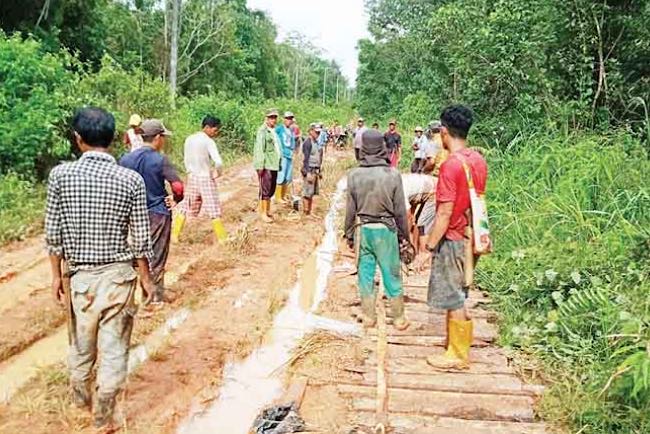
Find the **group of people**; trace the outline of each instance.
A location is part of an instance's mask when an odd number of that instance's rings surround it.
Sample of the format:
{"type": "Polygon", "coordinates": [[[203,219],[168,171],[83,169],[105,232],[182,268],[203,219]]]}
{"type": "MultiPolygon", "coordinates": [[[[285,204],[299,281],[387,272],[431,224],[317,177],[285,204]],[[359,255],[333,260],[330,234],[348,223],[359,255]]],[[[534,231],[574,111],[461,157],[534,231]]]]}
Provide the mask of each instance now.
{"type": "Polygon", "coordinates": [[[384,134],[377,130],[364,128],[361,118],[355,136],[355,151],[360,165],[349,173],[345,226],[345,234],[349,247],[357,253],[358,284],[364,325],[372,328],[376,322],[376,286],[375,274],[378,265],[386,296],[391,306],[394,327],[402,331],[410,325],[405,315],[401,263],[401,257],[407,258],[409,248],[417,252],[416,262],[422,264],[431,259],[428,293],[428,305],[446,311],[447,346],[445,354],[428,356],[427,362],[436,367],[447,369],[467,369],[469,365],[469,351],[473,336],[473,325],[465,304],[476,258],[473,252],[470,189],[481,195],[486,191],[487,165],[481,154],[467,146],[467,138],[473,123],[473,112],[462,104],[444,108],[439,121],[429,125],[430,139],[439,144],[438,151],[421,139],[423,132],[419,127],[415,130],[413,173],[401,175],[395,168],[400,156],[401,139],[396,131],[396,121],[389,122],[389,131],[384,134]]]}
{"type": "Polygon", "coordinates": [[[313,207],[313,197],[319,194],[319,182],[328,135],[324,128],[322,123],[310,123],[306,138],[302,138],[293,113],[289,111],[284,113],[282,123],[278,125],[279,112],[275,109],[271,109],[266,112],[264,122],[257,131],[253,153],[253,165],[257,173],[259,182],[259,215],[263,222],[270,223],[274,221],[271,205],[271,200],[274,196],[277,204],[293,203],[294,198],[293,189],[293,158],[302,152],[302,158],[300,170],[303,180],[302,185],[302,206],[304,215],[311,215],[313,207]]]}
{"type": "MultiPolygon", "coordinates": [[[[46,243],[51,264],[53,297],[68,308],[70,348],[68,361],[73,402],[81,408],[93,408],[95,425],[99,427],[112,423],[116,398],[126,379],[130,339],[136,307],[135,296],[138,276],[147,305],[171,300],[163,282],[170,243],[178,241],[187,218],[203,211],[211,220],[216,242],[226,241],[228,234],[223,224],[217,182],[223,173],[223,163],[215,140],[221,129],[221,120],[209,115],[202,120],[201,129],[184,141],[185,183],[164,153],[165,143],[172,134],[160,120],[132,116],[123,140],[128,150],[118,161],[108,152],[116,131],[114,116],[101,108],[81,108],[72,119],[72,135],[82,157],[54,168],[49,177],[45,225],[46,243]],[[95,394],[91,389],[92,368],[98,361],[95,394]]],[[[470,182],[481,194],[485,189],[487,167],[481,155],[467,147],[466,139],[473,122],[472,112],[462,105],[445,108],[438,123],[430,125],[429,141],[438,143],[438,152],[421,138],[423,130],[416,127],[414,173],[401,175],[397,169],[403,143],[393,120],[386,133],[366,128],[360,118],[354,139],[358,167],[349,172],[345,238],[358,253],[358,282],[365,324],[375,325],[375,272],[378,264],[397,329],[410,327],[405,315],[400,258],[405,246],[415,245],[420,264],[433,256],[429,289],[429,305],[447,310],[449,340],[446,355],[429,358],[429,363],[439,366],[466,368],[473,325],[463,305],[468,293],[465,275],[470,182]]],[[[278,126],[279,111],[268,110],[254,140],[253,163],[259,182],[259,216],[263,222],[272,223],[271,198],[277,203],[293,201],[293,158],[299,158],[302,178],[302,205],[304,214],[311,215],[314,195],[318,195],[324,155],[329,135],[321,123],[311,123],[304,138],[292,112],[285,112],[278,126]]]]}

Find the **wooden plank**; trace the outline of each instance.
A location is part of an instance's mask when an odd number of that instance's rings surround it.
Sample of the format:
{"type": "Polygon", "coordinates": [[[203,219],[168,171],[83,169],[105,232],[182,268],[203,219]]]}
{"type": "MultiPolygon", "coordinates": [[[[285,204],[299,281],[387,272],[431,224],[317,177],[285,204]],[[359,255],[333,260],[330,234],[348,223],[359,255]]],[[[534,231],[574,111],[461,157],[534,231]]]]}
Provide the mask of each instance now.
{"type": "MultiPolygon", "coordinates": [[[[389,345],[388,346],[388,356],[391,358],[425,358],[437,352],[443,352],[442,348],[438,347],[433,348],[425,346],[389,345]]],[[[481,348],[473,348],[470,352],[470,361],[495,365],[508,366],[509,362],[507,356],[502,349],[493,347],[485,347],[481,348]]],[[[369,359],[374,358],[374,352],[370,354],[369,359]]]]}
{"type": "MultiPolygon", "coordinates": [[[[390,388],[417,390],[428,390],[446,392],[477,393],[496,395],[520,395],[536,397],[541,392],[539,388],[527,386],[513,374],[476,374],[440,372],[435,375],[424,375],[417,373],[389,373],[387,383],[390,388]]],[[[363,375],[364,379],[359,382],[350,383],[372,387],[377,385],[376,375],[371,371],[363,375]]]]}
{"type": "MultiPolygon", "coordinates": [[[[469,419],[522,422],[532,422],[534,418],[533,405],[535,400],[528,396],[477,394],[389,388],[389,413],[409,413],[428,416],[442,416],[461,419],[469,419]]],[[[371,387],[351,385],[338,385],[340,393],[351,396],[351,406],[353,411],[373,411],[375,407],[374,399],[366,397],[367,393],[371,394],[375,389],[371,387]]]]}
{"type": "MultiPolygon", "coordinates": [[[[446,334],[445,321],[443,317],[438,317],[433,324],[417,322],[412,321],[411,327],[403,331],[398,330],[393,327],[388,328],[388,335],[393,336],[443,336],[446,334]]],[[[490,324],[484,319],[476,319],[474,322],[474,334],[481,340],[490,342],[495,340],[498,335],[497,329],[494,325],[490,324]]],[[[370,331],[368,335],[372,335],[377,332],[370,331]]]]}
{"type": "MultiPolygon", "coordinates": [[[[443,417],[431,417],[408,414],[390,414],[389,419],[389,425],[401,434],[546,434],[545,424],[537,423],[471,420],[443,417]]],[[[358,412],[350,422],[363,426],[370,426],[372,422],[372,414],[367,412],[358,412]]]]}
{"type": "MultiPolygon", "coordinates": [[[[436,342],[437,342],[437,338],[441,338],[444,342],[445,330],[441,328],[436,330],[426,327],[422,329],[414,328],[414,330],[408,330],[400,331],[391,327],[388,329],[387,338],[389,343],[394,343],[393,340],[400,338],[424,338],[425,342],[427,337],[436,342]]],[[[497,337],[497,332],[493,329],[476,327],[474,334],[474,342],[478,341],[486,343],[492,343],[497,337]]],[[[377,331],[374,329],[369,329],[367,335],[372,339],[376,339],[377,331]]]]}
{"type": "MultiPolygon", "coordinates": [[[[436,346],[443,346],[445,343],[445,338],[442,336],[388,336],[387,339],[388,344],[418,346],[427,346],[431,347],[436,346]]],[[[490,343],[480,339],[480,336],[474,336],[474,339],[472,343],[472,347],[486,347],[490,345],[490,343]]],[[[376,339],[375,335],[368,337],[374,342],[376,339]]]]}
{"type": "MultiPolygon", "coordinates": [[[[415,308],[416,305],[407,305],[407,310],[406,314],[409,320],[424,323],[434,323],[437,317],[443,318],[446,316],[444,311],[430,308],[427,306],[422,306],[422,308],[415,308]]],[[[480,309],[470,309],[469,312],[472,319],[484,319],[490,322],[496,319],[496,315],[494,313],[480,309]]],[[[388,318],[388,323],[392,324],[392,318],[388,318]]]]}
{"type": "MultiPolygon", "coordinates": [[[[423,376],[433,376],[438,375],[442,372],[459,372],[457,371],[446,371],[435,368],[431,366],[427,363],[425,358],[392,358],[388,360],[387,368],[389,373],[396,373],[417,374],[423,376]]],[[[514,374],[514,369],[507,365],[488,363],[472,362],[468,370],[463,371],[466,375],[477,374],[514,374]]],[[[374,366],[375,361],[370,359],[366,361],[366,366],[374,366]]],[[[441,353],[444,349],[440,348],[437,352],[441,353]]]]}

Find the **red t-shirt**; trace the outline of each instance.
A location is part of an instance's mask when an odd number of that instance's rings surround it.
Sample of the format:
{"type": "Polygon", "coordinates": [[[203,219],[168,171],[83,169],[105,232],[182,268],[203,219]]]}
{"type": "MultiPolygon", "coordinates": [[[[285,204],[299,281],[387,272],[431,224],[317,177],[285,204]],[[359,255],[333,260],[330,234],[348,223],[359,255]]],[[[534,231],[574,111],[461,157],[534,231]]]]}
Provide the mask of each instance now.
{"type": "Polygon", "coordinates": [[[454,202],[453,211],[445,237],[450,240],[460,240],[464,238],[464,231],[469,222],[465,213],[470,207],[469,190],[466,175],[463,168],[462,163],[456,154],[461,154],[469,166],[471,171],[473,183],[478,194],[485,194],[487,175],[487,165],[482,155],[473,150],[465,149],[455,152],[441,165],[436,194],[436,201],[438,205],[447,202],[454,202]]]}

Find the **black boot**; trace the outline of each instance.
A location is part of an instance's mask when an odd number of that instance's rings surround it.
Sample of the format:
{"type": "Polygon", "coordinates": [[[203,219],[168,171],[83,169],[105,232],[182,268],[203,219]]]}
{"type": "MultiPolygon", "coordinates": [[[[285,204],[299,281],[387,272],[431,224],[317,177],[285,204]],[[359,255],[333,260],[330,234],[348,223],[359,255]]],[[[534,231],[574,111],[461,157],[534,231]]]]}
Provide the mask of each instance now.
{"type": "Polygon", "coordinates": [[[113,423],[113,417],[115,406],[116,400],[115,396],[107,397],[106,396],[102,397],[98,396],[94,408],[94,423],[95,427],[100,428],[109,425],[113,423]]]}

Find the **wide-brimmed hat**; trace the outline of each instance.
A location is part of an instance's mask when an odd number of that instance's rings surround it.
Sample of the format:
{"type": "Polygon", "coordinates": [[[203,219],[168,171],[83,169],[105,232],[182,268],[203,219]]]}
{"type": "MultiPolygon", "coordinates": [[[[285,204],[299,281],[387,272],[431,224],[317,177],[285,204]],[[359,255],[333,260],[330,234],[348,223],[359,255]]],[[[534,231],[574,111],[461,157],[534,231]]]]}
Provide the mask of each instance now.
{"type": "Polygon", "coordinates": [[[148,137],[153,137],[159,135],[168,136],[172,136],[172,132],[165,127],[161,120],[155,119],[148,119],[143,121],[140,127],[143,136],[148,137]]]}
{"type": "Polygon", "coordinates": [[[287,119],[291,119],[295,118],[294,114],[292,112],[288,111],[284,113],[284,118],[287,119]]]}
{"type": "Polygon", "coordinates": [[[278,117],[279,115],[279,113],[277,109],[270,109],[266,111],[265,115],[267,118],[272,117],[278,117]]]}
{"type": "Polygon", "coordinates": [[[420,126],[416,126],[415,131],[416,132],[423,132],[423,128],[420,126]]]}

